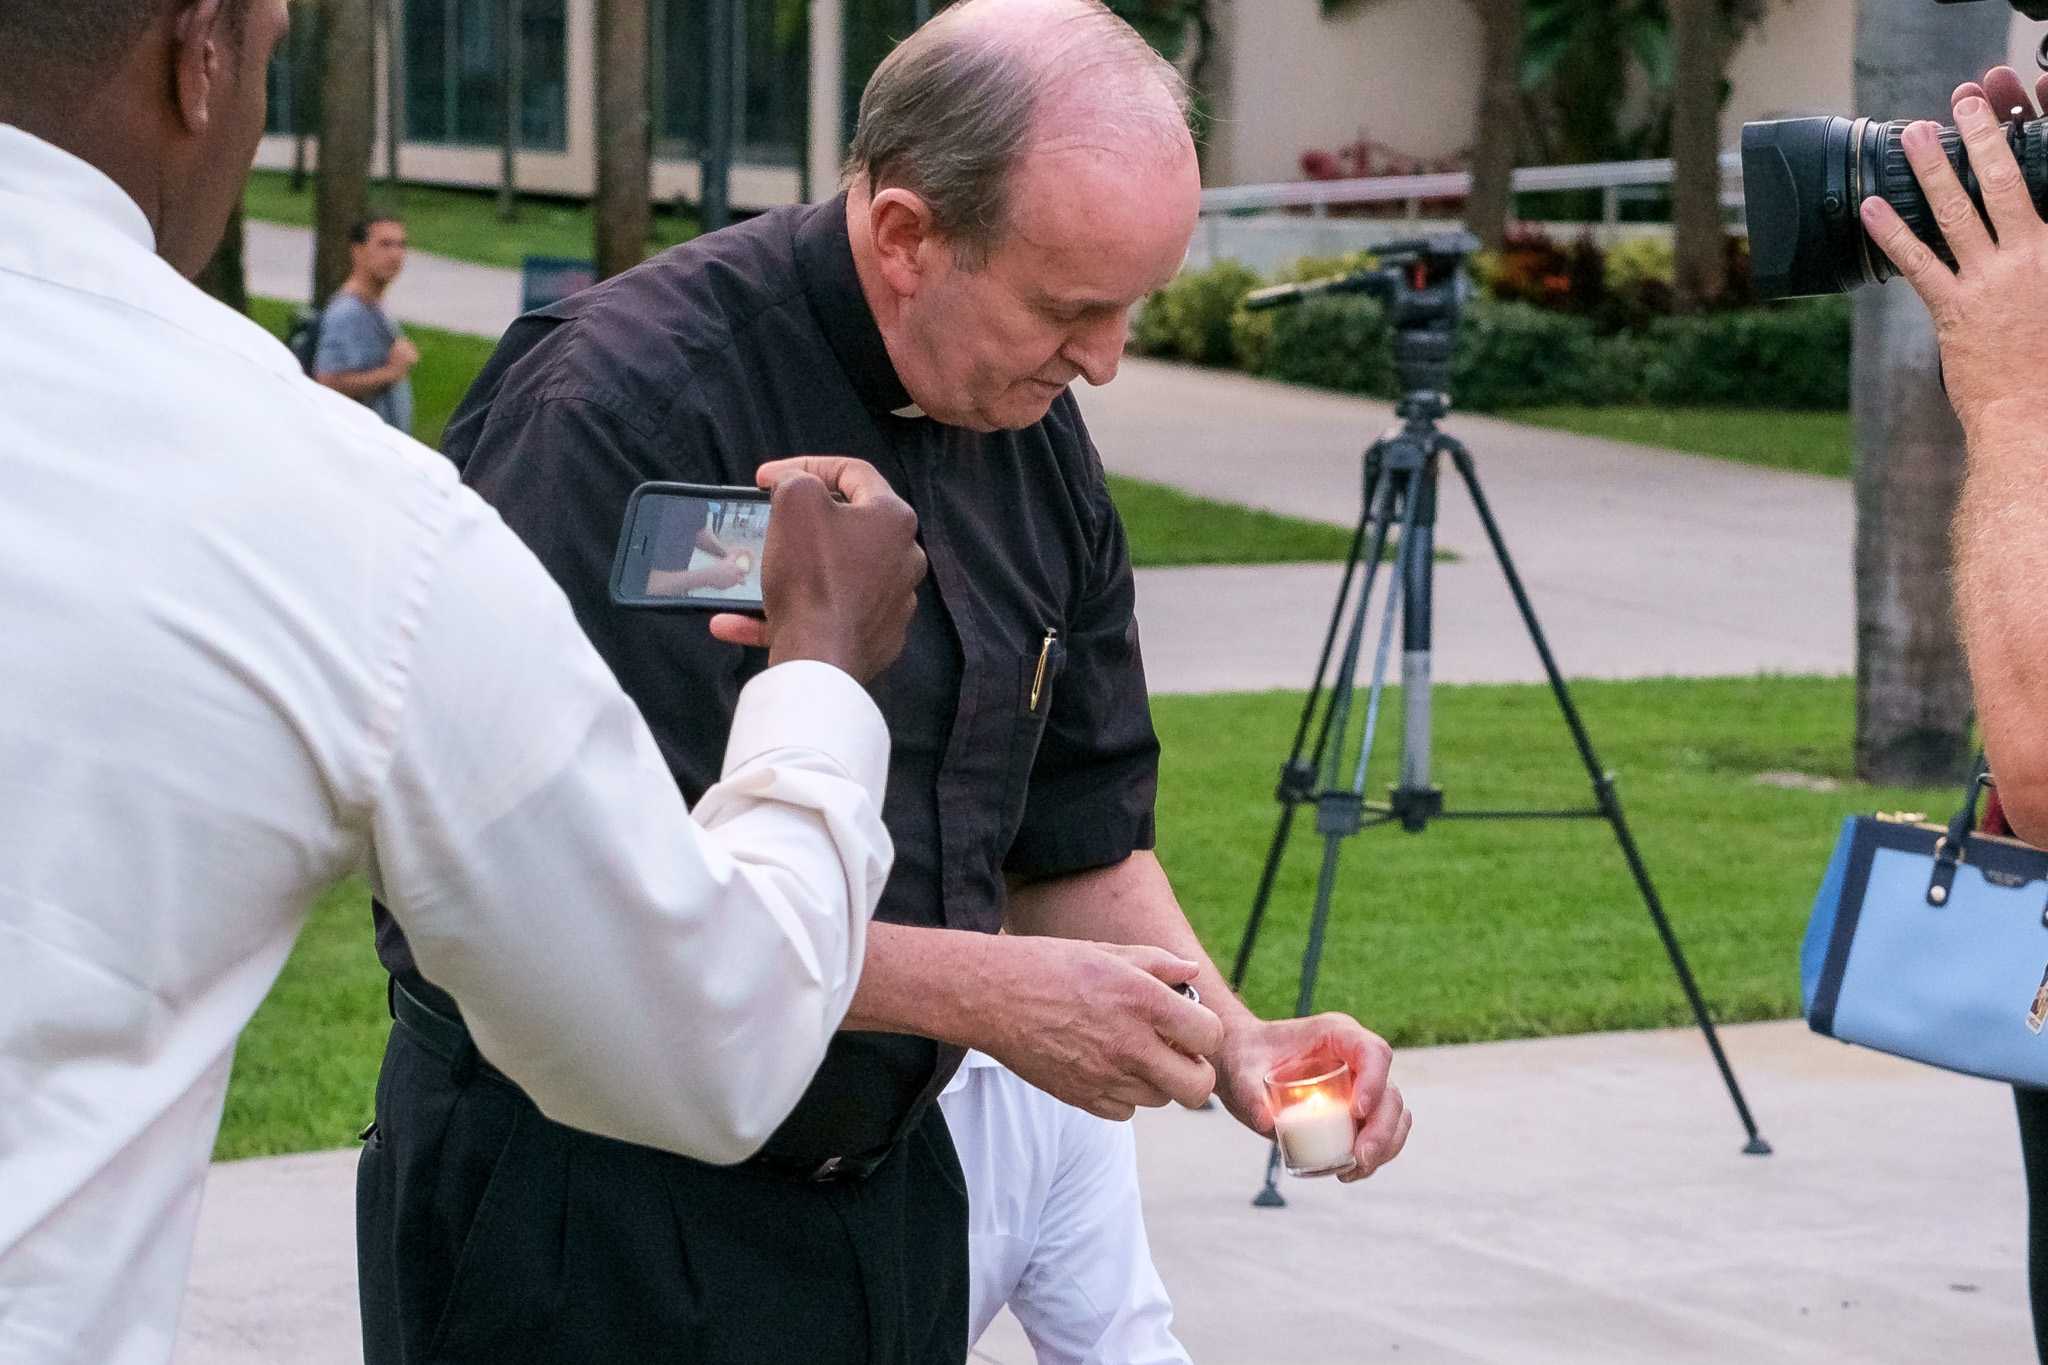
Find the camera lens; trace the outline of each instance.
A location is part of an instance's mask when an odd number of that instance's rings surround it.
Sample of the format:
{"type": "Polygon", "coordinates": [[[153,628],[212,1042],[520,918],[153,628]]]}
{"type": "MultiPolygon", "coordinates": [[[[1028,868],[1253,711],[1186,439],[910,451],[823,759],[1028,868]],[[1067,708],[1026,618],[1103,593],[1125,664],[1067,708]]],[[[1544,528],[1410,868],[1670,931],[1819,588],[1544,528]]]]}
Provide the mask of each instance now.
{"type": "MultiPolygon", "coordinates": [[[[1761,297],[1776,298],[1837,292],[1890,278],[1897,271],[1863,229],[1858,208],[1863,199],[1875,196],[1889,201],[1915,234],[1952,265],[1953,259],[1907,161],[1901,138],[1908,122],[1822,117],[1745,124],[1742,141],[1744,188],[1753,275],[1761,297]]],[[[2048,118],[2006,128],[2009,138],[2038,211],[2048,207],[2048,118]]],[[[1938,131],[1943,150],[1981,214],[1981,193],[1956,129],[1945,126],[1938,131]]]]}

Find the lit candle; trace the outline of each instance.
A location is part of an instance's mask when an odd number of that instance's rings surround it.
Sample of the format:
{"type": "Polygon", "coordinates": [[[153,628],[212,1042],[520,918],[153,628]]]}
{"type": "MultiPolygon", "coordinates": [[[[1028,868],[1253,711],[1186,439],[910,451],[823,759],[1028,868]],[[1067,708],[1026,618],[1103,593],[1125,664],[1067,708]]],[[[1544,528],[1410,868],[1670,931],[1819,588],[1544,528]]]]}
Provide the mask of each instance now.
{"type": "Polygon", "coordinates": [[[1318,1088],[1276,1114],[1274,1128],[1287,1169],[1296,1173],[1323,1173],[1343,1169],[1353,1164],[1352,1147],[1356,1127],[1347,1101],[1318,1088]]]}

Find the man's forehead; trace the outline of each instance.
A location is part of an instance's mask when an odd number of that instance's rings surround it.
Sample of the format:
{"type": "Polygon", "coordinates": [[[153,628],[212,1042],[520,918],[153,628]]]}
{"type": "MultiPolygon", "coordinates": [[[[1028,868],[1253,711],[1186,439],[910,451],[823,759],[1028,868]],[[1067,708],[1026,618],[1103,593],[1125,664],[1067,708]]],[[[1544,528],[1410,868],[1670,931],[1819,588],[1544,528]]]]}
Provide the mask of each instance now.
{"type": "Polygon", "coordinates": [[[1029,158],[1014,186],[1005,252],[1020,268],[1040,277],[1038,287],[1053,296],[1094,295],[1105,301],[1153,289],[1177,269],[1191,235],[1199,199],[1197,171],[1162,155],[1136,156],[1092,149],[1029,158]]]}

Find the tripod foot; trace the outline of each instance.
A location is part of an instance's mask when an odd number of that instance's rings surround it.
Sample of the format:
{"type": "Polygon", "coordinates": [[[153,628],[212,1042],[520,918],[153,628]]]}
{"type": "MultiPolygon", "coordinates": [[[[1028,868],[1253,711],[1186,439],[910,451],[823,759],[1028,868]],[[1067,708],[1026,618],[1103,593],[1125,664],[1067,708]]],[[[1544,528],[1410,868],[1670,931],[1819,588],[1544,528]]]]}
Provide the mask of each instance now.
{"type": "Polygon", "coordinates": [[[1770,1143],[1759,1135],[1752,1137],[1743,1149],[1743,1154],[1753,1156],[1768,1156],[1773,1154],[1773,1149],[1770,1143]]]}
{"type": "Polygon", "coordinates": [[[1286,1207],[1286,1201],[1273,1184],[1268,1183],[1251,1202],[1254,1207],[1265,1208],[1281,1208],[1286,1207]]]}

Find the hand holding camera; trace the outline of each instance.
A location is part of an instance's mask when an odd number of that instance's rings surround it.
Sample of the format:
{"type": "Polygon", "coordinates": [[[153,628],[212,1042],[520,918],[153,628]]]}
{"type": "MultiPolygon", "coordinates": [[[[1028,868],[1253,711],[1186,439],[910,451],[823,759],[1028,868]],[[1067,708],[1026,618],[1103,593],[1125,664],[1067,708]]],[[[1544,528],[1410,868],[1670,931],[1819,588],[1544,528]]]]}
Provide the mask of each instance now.
{"type": "MultiPolygon", "coordinates": [[[[1943,150],[1936,126],[1923,121],[1904,128],[1901,144],[1955,263],[1953,269],[1914,232],[1890,201],[1872,198],[1861,204],[1861,218],[1871,237],[1926,303],[1935,323],[1949,396],[1966,430],[1973,431],[2003,406],[2014,406],[2017,419],[2031,425],[2032,395],[2012,382],[2012,358],[2048,354],[2048,233],[1995,108],[2017,123],[2034,118],[2033,104],[2015,72],[2000,66],[1979,82],[1960,85],[1952,98],[1957,129],[1975,175],[1989,227],[1943,150]]],[[[2042,79],[2041,93],[2048,96],[2048,78],[2042,79]]]]}

